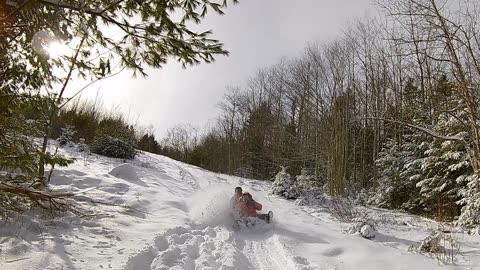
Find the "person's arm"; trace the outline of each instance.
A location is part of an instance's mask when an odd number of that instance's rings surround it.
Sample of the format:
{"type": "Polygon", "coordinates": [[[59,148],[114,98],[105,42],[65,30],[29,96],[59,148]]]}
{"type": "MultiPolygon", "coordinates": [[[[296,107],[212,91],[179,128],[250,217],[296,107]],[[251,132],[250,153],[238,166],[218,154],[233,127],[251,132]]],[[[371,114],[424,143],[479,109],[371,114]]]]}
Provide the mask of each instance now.
{"type": "Polygon", "coordinates": [[[261,204],[257,202],[254,203],[254,208],[258,211],[262,210],[262,204],[261,204]]]}

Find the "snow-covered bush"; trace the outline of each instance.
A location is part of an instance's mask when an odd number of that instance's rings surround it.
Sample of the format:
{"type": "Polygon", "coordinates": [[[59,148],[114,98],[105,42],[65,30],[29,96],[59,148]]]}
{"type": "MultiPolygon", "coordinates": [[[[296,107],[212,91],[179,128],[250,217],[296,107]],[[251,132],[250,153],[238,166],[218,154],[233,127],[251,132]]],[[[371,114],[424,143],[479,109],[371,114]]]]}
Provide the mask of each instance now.
{"type": "Polygon", "coordinates": [[[136,151],[134,147],[128,143],[119,139],[108,136],[103,137],[97,137],[92,147],[92,152],[98,154],[109,157],[116,158],[128,159],[132,159],[136,156],[136,151]]]}
{"type": "Polygon", "coordinates": [[[432,231],[430,235],[429,235],[422,241],[418,247],[411,246],[409,250],[433,256],[437,259],[444,262],[455,263],[456,255],[459,253],[460,247],[458,240],[454,236],[437,231],[432,231]]]}
{"type": "Polygon", "coordinates": [[[290,175],[286,172],[286,168],[282,166],[282,169],[276,176],[272,186],[271,193],[277,195],[282,196],[288,199],[297,199],[301,194],[301,193],[298,189],[298,187],[292,179],[290,175]]]}
{"type": "Polygon", "coordinates": [[[443,248],[441,244],[442,237],[442,233],[434,232],[429,235],[421,242],[419,247],[417,249],[418,252],[425,253],[432,253],[434,254],[443,252],[443,248]]]}
{"type": "Polygon", "coordinates": [[[364,225],[364,223],[359,222],[355,222],[346,229],[344,231],[349,234],[352,234],[359,233],[361,229],[364,225]]]}
{"type": "Polygon", "coordinates": [[[80,138],[79,142],[77,146],[79,151],[82,152],[89,152],[90,150],[90,149],[84,138],[80,138]]]}
{"type": "Polygon", "coordinates": [[[376,236],[376,232],[375,225],[373,221],[365,217],[358,217],[353,220],[353,221],[352,225],[348,227],[345,231],[346,233],[351,234],[358,234],[367,239],[372,239],[376,236]]]}
{"type": "Polygon", "coordinates": [[[373,239],[376,235],[376,233],[373,227],[372,226],[367,224],[368,225],[365,225],[361,228],[360,233],[362,236],[363,237],[367,239],[373,239]]]}
{"type": "Polygon", "coordinates": [[[353,201],[355,205],[367,206],[368,202],[370,197],[373,197],[372,193],[365,189],[361,189],[354,197],[354,199],[353,201]]]}
{"type": "Polygon", "coordinates": [[[310,174],[308,170],[302,168],[301,173],[301,174],[296,176],[296,179],[295,184],[299,192],[302,196],[308,196],[306,195],[317,194],[320,190],[320,186],[321,188],[319,181],[315,179],[314,175],[310,174]]]}
{"type": "Polygon", "coordinates": [[[282,166],[282,170],[276,175],[274,182],[272,186],[272,193],[281,196],[285,197],[288,199],[298,199],[301,201],[297,204],[308,204],[311,202],[317,204],[320,199],[323,203],[324,199],[322,195],[322,191],[318,181],[316,180],[314,176],[310,175],[307,170],[303,169],[300,175],[296,176],[295,180],[286,172],[286,168],[282,166]]]}
{"type": "Polygon", "coordinates": [[[477,173],[469,176],[462,176],[457,179],[460,185],[462,182],[466,183],[466,187],[460,190],[460,194],[463,198],[457,203],[464,205],[461,211],[461,214],[457,222],[457,225],[470,229],[473,234],[474,232],[480,228],[480,177],[477,173]]]}
{"type": "Polygon", "coordinates": [[[65,127],[61,129],[62,131],[61,137],[57,138],[57,142],[62,146],[64,146],[68,144],[68,146],[72,146],[73,145],[72,141],[74,134],[75,136],[76,131],[75,131],[73,126],[69,125],[65,125],[65,127]]]}

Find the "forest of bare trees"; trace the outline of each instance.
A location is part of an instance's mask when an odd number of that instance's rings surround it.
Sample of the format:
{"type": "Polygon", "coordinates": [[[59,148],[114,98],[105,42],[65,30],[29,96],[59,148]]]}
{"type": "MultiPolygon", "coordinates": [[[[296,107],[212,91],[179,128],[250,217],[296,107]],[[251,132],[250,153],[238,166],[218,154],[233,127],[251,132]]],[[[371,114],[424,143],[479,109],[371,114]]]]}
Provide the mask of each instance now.
{"type": "Polygon", "coordinates": [[[476,1],[416,0],[386,0],[377,3],[383,14],[382,18],[358,20],[351,24],[337,40],[324,44],[309,44],[300,57],[279,60],[276,64],[260,70],[242,86],[228,88],[221,106],[222,113],[218,118],[217,125],[200,138],[184,160],[211,170],[268,180],[272,179],[283,165],[291,175],[299,175],[302,169],[307,170],[320,183],[326,182],[325,190],[332,195],[345,196],[371,192],[370,202],[383,207],[398,208],[448,219],[479,209],[479,183],[476,173],[480,167],[479,83],[480,79],[480,3],[476,1]]]}

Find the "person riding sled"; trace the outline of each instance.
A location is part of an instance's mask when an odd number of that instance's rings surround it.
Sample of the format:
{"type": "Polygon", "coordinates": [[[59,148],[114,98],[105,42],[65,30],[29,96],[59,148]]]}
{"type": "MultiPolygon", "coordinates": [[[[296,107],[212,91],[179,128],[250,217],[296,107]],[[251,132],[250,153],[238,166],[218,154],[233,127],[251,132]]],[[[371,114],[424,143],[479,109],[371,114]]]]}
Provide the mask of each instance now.
{"type": "Polygon", "coordinates": [[[243,191],[241,187],[236,187],[234,191],[234,194],[230,200],[230,205],[233,210],[241,200],[243,193],[243,191]]]}
{"type": "Polygon", "coordinates": [[[257,211],[261,211],[263,206],[259,203],[255,201],[250,193],[243,193],[242,197],[241,202],[239,202],[237,206],[240,209],[240,213],[242,217],[246,218],[250,217],[254,217],[263,220],[268,223],[270,223],[271,219],[273,216],[273,212],[269,211],[269,213],[267,214],[258,214],[257,211]]]}
{"type": "Polygon", "coordinates": [[[234,194],[230,200],[230,204],[231,214],[234,219],[238,219],[241,218],[240,205],[242,199],[243,191],[241,187],[236,187],[234,193],[234,194]]]}

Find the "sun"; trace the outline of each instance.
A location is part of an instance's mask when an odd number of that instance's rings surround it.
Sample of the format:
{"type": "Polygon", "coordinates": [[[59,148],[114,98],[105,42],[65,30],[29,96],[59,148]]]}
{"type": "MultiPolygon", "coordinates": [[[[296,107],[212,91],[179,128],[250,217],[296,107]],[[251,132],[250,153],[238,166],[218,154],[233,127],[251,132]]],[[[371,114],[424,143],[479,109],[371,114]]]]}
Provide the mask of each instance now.
{"type": "Polygon", "coordinates": [[[48,43],[48,44],[45,48],[48,54],[51,58],[57,59],[63,56],[66,56],[71,54],[71,50],[66,44],[56,41],[52,41],[48,43]]]}
{"type": "Polygon", "coordinates": [[[57,59],[63,56],[67,56],[71,55],[73,51],[65,42],[60,40],[55,37],[55,35],[48,31],[44,30],[40,30],[33,36],[32,41],[32,47],[35,52],[42,56],[57,59]]]}

